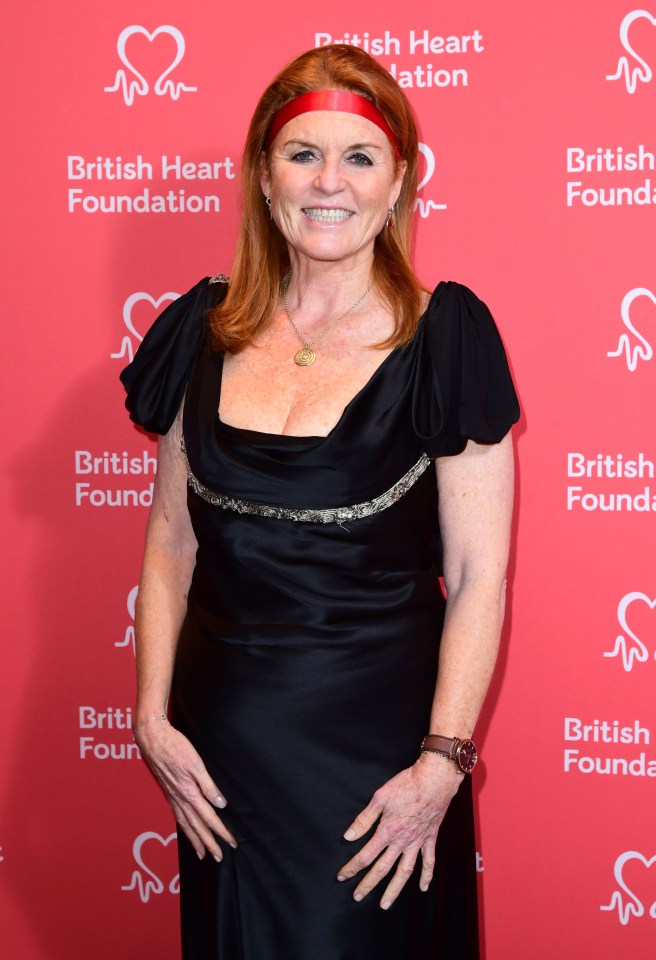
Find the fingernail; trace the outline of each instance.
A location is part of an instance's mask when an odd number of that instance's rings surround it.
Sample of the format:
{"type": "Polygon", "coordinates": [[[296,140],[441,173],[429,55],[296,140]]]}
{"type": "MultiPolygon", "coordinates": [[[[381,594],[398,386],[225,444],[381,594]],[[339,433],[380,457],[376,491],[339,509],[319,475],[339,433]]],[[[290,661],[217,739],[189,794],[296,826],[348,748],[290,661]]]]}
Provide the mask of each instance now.
{"type": "Polygon", "coordinates": [[[214,802],[214,805],[223,808],[227,805],[225,799],[221,796],[217,796],[217,797],[214,802]]]}
{"type": "Polygon", "coordinates": [[[343,882],[346,880],[346,876],[340,874],[336,877],[339,882],[343,882]]]}
{"type": "Polygon", "coordinates": [[[388,910],[391,905],[391,901],[383,901],[381,904],[381,908],[384,910],[388,910]]]}
{"type": "Polygon", "coordinates": [[[217,855],[213,855],[214,860],[218,863],[221,863],[222,861],[222,857],[217,855]]]}
{"type": "Polygon", "coordinates": [[[229,845],[230,845],[232,849],[237,849],[238,846],[236,842],[230,842],[229,845]]]}
{"type": "Polygon", "coordinates": [[[420,885],[420,890],[423,892],[427,892],[429,887],[428,888],[428,884],[424,884],[420,885]]]}
{"type": "Polygon", "coordinates": [[[196,851],[197,853],[198,858],[202,861],[204,857],[204,854],[200,852],[196,851]]]}
{"type": "Polygon", "coordinates": [[[345,832],[344,837],[344,839],[349,840],[351,840],[355,838],[355,832],[356,831],[351,828],[350,828],[345,832]]]}
{"type": "Polygon", "coordinates": [[[354,894],[353,898],[355,901],[360,902],[363,898],[363,894],[359,893],[355,893],[357,894],[354,894]]]}

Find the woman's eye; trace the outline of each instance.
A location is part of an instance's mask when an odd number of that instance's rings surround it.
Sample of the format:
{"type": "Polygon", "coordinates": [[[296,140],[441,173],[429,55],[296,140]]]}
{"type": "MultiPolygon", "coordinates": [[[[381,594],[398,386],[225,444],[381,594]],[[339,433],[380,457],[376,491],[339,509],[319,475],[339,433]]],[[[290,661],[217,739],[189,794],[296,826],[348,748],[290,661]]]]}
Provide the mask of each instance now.
{"type": "Polygon", "coordinates": [[[314,154],[309,150],[304,150],[293,154],[291,158],[293,162],[301,163],[305,163],[309,162],[314,158],[314,154]]]}
{"type": "Polygon", "coordinates": [[[372,162],[370,158],[366,155],[358,152],[354,154],[349,157],[349,161],[358,166],[371,166],[372,162]]]}

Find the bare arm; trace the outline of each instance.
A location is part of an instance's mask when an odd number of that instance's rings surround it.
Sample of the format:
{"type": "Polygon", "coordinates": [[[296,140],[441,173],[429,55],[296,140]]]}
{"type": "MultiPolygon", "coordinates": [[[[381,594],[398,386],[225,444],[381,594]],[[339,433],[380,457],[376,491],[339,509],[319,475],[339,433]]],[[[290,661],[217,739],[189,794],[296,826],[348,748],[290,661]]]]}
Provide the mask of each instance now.
{"type": "Polygon", "coordinates": [[[159,443],[158,469],[148,526],[136,614],[137,702],[134,713],[135,736],[142,754],[166,795],[179,825],[201,859],[208,850],[217,861],[223,858],[215,834],[236,847],[236,841],[217,814],[214,807],[225,807],[226,801],[209,775],[201,758],[189,740],[167,723],[151,719],[166,715],[178,638],[187,608],[187,597],[195,563],[197,545],[186,505],[186,470],[180,449],[181,431],[181,411],[170,431],[159,443]]]}
{"type": "Polygon", "coordinates": [[[135,718],[137,723],[150,716],[158,716],[166,713],[178,637],[186,611],[187,596],[195,564],[196,542],[186,505],[186,473],[180,450],[181,418],[180,413],[168,434],[158,441],[158,470],[154,487],[153,501],[147,527],[145,549],[136,610],[137,700],[135,718]]]}
{"type": "Polygon", "coordinates": [[[500,444],[480,445],[470,441],[461,456],[436,460],[436,469],[440,499],[440,523],[444,545],[444,576],[447,593],[446,613],[441,642],[438,678],[429,731],[447,736],[467,737],[472,734],[491,678],[497,654],[505,606],[505,579],[508,557],[514,481],[512,442],[509,434],[500,444]]]}
{"type": "MultiPolygon", "coordinates": [[[[439,672],[428,731],[450,737],[471,735],[489,685],[497,653],[503,617],[513,491],[513,456],[511,436],[495,445],[480,445],[470,441],[460,455],[435,461],[440,500],[440,522],[444,547],[447,604],[439,657],[439,672]]],[[[422,852],[421,890],[427,890],[433,874],[437,834],[449,804],[463,779],[455,764],[433,754],[422,754],[411,768],[402,771],[376,791],[368,806],[359,814],[344,836],[350,840],[360,839],[379,820],[374,836],[341,870],[338,877],[345,880],[370,867],[354,891],[355,900],[363,898],[398,865],[380,901],[385,909],[393,903],[412,873],[418,854],[422,852]]]]}

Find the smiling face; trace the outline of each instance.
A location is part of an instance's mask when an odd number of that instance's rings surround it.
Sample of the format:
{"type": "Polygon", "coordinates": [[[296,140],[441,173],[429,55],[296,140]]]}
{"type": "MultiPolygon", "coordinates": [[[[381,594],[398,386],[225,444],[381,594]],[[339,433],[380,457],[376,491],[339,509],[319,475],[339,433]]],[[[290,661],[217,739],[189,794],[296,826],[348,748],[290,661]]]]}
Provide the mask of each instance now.
{"type": "Polygon", "coordinates": [[[292,264],[296,258],[342,263],[346,267],[354,267],[372,258],[375,237],[384,228],[389,210],[398,199],[406,164],[396,162],[392,148],[385,134],[372,122],[358,115],[336,111],[315,111],[299,115],[285,125],[274,139],[269,165],[262,159],[261,187],[264,193],[271,198],[271,209],[274,220],[289,245],[292,264]]]}

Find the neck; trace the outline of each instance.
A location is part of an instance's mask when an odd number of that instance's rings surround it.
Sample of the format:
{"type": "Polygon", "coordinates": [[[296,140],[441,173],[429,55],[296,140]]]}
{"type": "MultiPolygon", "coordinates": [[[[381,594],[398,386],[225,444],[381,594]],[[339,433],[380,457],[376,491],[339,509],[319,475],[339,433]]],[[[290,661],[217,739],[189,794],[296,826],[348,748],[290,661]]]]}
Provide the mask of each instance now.
{"type": "Polygon", "coordinates": [[[290,251],[291,274],[287,290],[287,300],[292,310],[301,311],[308,317],[326,317],[345,310],[370,286],[372,278],[373,254],[356,262],[346,262],[315,261],[296,255],[294,251],[290,251]]]}

